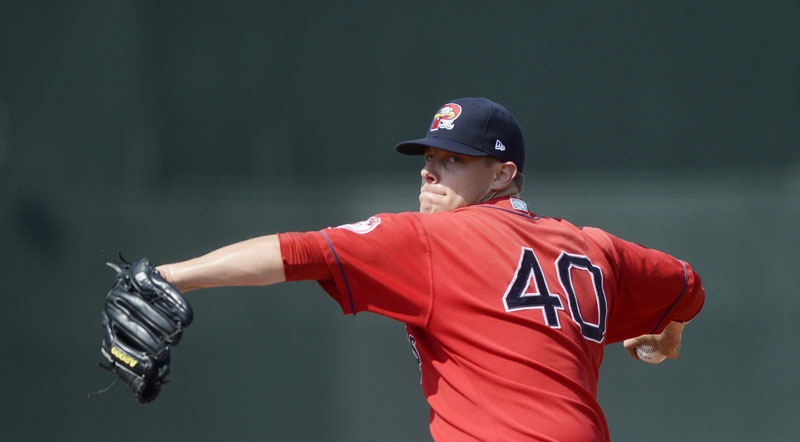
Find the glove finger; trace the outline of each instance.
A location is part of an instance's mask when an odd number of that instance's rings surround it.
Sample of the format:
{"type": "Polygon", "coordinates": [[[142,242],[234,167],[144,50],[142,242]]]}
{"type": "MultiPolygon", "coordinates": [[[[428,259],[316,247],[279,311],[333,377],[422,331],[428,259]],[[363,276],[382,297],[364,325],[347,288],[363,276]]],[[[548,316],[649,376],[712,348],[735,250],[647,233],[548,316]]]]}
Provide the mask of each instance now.
{"type": "Polygon", "coordinates": [[[152,278],[153,284],[158,287],[161,291],[162,298],[165,302],[169,316],[178,321],[185,327],[189,325],[193,319],[193,310],[188,302],[181,293],[165,280],[155,271],[152,278]]]}
{"type": "Polygon", "coordinates": [[[106,309],[111,308],[122,311],[130,317],[135,322],[147,328],[162,341],[169,336],[176,333],[179,329],[178,325],[171,321],[160,309],[156,309],[136,293],[128,292],[121,288],[115,288],[110,291],[107,297],[106,304],[106,309]]]}
{"type": "Polygon", "coordinates": [[[153,331],[130,316],[126,310],[120,308],[115,304],[109,302],[106,306],[105,312],[109,318],[110,328],[118,340],[123,341],[135,349],[146,353],[155,354],[162,350],[165,346],[162,336],[153,332],[153,331]]]}
{"type": "MultiPolygon", "coordinates": [[[[105,336],[101,345],[101,352],[112,364],[121,365],[131,372],[131,375],[151,377],[155,372],[155,367],[159,364],[169,360],[169,352],[167,347],[163,347],[159,353],[149,353],[143,349],[128,336],[125,331],[114,326],[114,322],[104,313],[102,313],[105,336]]],[[[128,379],[124,379],[128,384],[128,379]]]]}

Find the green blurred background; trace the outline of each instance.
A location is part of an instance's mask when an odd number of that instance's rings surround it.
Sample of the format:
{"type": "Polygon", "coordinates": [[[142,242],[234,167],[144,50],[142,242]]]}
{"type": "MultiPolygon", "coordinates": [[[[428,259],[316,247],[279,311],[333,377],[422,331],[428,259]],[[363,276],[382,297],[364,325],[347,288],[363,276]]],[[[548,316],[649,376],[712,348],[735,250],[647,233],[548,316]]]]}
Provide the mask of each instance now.
{"type": "Polygon", "coordinates": [[[428,441],[427,409],[402,325],[367,313],[349,318],[311,281],[264,288],[215,289],[190,294],[197,318],[173,356],[173,380],[153,405],[137,405],[123,384],[90,401],[85,395],[108,384],[114,377],[96,367],[100,338],[99,311],[114,274],[102,264],[119,248],[130,258],[147,256],[157,263],[186,259],[237,240],[285,230],[310,230],[360,220],[380,211],[415,210],[420,159],[396,155],[394,143],[422,136],[433,112],[449,98],[483,95],[506,105],[518,118],[529,146],[525,198],[537,213],[597,227],[688,260],[703,277],[708,295],[704,311],[687,330],[681,359],[652,367],[629,359],[620,345],[608,346],[598,392],[615,441],[800,441],[796,332],[800,194],[800,9],[797,1],[632,2],[413,2],[116,1],[0,1],[0,270],[2,366],[0,425],[5,441],[271,440],[285,441],[428,441]]]}

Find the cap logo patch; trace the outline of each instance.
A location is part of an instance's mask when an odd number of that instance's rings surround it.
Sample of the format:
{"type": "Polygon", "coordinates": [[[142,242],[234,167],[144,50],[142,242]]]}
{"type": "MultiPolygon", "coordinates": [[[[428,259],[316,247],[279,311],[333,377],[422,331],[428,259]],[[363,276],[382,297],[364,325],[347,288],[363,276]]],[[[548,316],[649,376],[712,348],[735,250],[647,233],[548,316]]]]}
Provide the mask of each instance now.
{"type": "Polygon", "coordinates": [[[436,131],[441,128],[442,129],[452,130],[454,127],[454,121],[460,116],[462,109],[460,105],[453,103],[449,103],[445,105],[435,114],[430,131],[436,131]]]}
{"type": "Polygon", "coordinates": [[[495,150],[501,151],[505,151],[506,150],[506,146],[498,139],[497,138],[495,146],[495,150]]]}

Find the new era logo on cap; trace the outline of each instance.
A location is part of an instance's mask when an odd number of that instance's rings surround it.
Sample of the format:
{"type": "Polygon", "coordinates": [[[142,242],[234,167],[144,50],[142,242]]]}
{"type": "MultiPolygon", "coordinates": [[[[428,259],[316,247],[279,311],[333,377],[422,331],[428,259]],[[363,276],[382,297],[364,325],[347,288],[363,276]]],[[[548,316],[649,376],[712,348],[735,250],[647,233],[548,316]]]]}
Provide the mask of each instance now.
{"type": "Polygon", "coordinates": [[[505,151],[506,149],[505,145],[498,139],[495,144],[495,150],[501,151],[505,151]]]}

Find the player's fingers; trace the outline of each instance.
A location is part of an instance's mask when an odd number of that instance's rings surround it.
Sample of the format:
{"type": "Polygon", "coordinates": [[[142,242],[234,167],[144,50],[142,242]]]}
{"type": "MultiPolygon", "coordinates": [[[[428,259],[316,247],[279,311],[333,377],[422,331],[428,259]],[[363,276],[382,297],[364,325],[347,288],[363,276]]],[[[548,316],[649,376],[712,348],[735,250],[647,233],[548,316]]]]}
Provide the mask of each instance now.
{"type": "Polygon", "coordinates": [[[641,345],[645,345],[641,337],[634,338],[628,339],[624,341],[623,345],[627,352],[636,360],[640,360],[640,359],[635,349],[641,345]]]}

